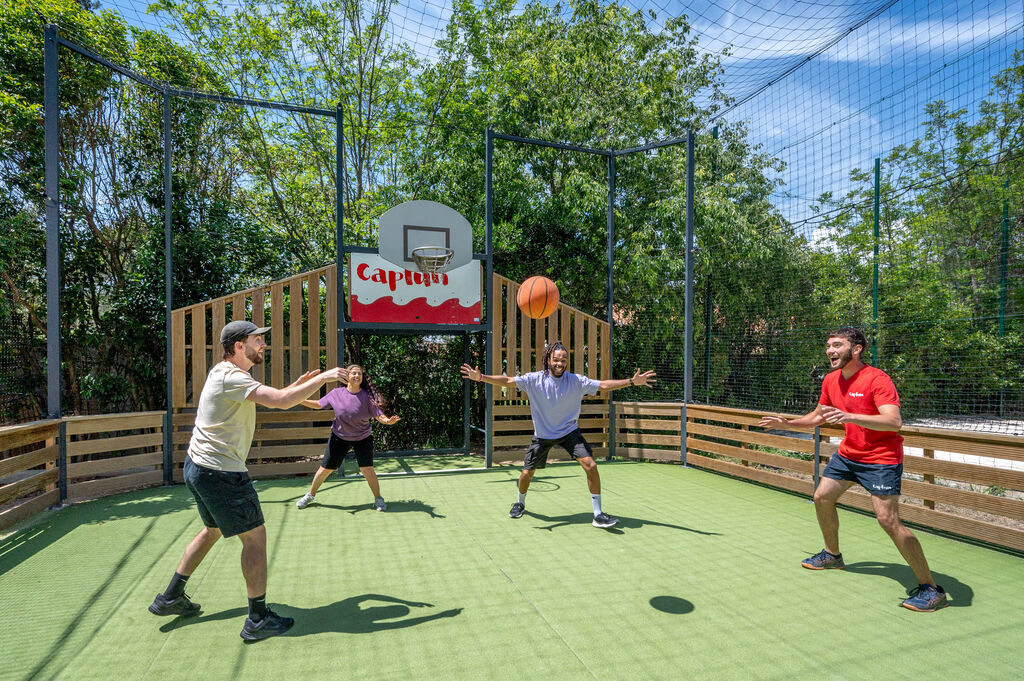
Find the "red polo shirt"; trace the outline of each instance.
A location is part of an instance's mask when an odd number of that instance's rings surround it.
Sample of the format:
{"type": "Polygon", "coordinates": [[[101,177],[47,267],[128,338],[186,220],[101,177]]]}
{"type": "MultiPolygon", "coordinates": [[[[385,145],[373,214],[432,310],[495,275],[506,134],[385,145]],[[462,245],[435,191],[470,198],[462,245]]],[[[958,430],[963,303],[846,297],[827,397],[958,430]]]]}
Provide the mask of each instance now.
{"type": "MultiPolygon", "coordinates": [[[[899,407],[899,396],[891,379],[884,371],[865,364],[849,379],[843,378],[841,369],[831,372],[824,378],[819,404],[831,406],[852,414],[873,415],[880,414],[878,406],[890,404],[899,407]]],[[[894,431],[877,431],[848,423],[844,424],[845,436],[839,448],[839,453],[850,460],[861,463],[900,464],[903,460],[903,437],[894,431]]]]}

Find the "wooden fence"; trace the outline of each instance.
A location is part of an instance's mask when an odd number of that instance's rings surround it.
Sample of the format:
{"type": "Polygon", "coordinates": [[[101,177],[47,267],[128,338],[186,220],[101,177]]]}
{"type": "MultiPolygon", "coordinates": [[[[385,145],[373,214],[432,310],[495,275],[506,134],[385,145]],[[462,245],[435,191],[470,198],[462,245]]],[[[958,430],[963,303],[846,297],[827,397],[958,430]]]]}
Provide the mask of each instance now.
{"type": "MultiPolygon", "coordinates": [[[[562,303],[552,315],[542,320],[533,320],[522,314],[516,302],[519,283],[495,274],[490,309],[494,311],[494,345],[489,373],[512,376],[542,369],[543,357],[547,343],[560,339],[566,347],[569,355],[568,371],[603,380],[611,377],[610,364],[607,360],[611,337],[609,323],[562,303]]],[[[493,393],[493,417],[490,425],[493,435],[493,462],[498,463],[521,459],[533,436],[533,423],[530,417],[529,401],[517,390],[494,388],[493,393]]],[[[595,456],[602,457],[608,453],[609,412],[609,394],[605,392],[584,400],[579,425],[594,449],[595,456]]],[[[555,460],[565,455],[559,450],[552,450],[551,459],[555,460]]]]}
{"type": "MultiPolygon", "coordinates": [[[[906,426],[902,430],[905,448],[922,449],[922,455],[905,455],[900,516],[909,522],[1024,551],[1024,500],[1017,498],[1024,489],[1024,470],[1010,469],[1010,462],[1024,462],[1024,438],[990,434],[906,426]],[[1005,465],[986,465],[950,460],[957,455],[988,458],[1005,465]]],[[[762,412],[690,404],[686,410],[686,464],[813,496],[816,446],[820,471],[837,449],[843,430],[832,426],[820,428],[816,437],[813,429],[803,428],[784,436],[755,427],[762,412]]],[[[615,438],[618,456],[658,461],[681,461],[681,440],[682,416],[681,403],[616,403],[615,438]]],[[[869,494],[854,486],[841,498],[844,505],[864,510],[872,510],[869,494]]]]}

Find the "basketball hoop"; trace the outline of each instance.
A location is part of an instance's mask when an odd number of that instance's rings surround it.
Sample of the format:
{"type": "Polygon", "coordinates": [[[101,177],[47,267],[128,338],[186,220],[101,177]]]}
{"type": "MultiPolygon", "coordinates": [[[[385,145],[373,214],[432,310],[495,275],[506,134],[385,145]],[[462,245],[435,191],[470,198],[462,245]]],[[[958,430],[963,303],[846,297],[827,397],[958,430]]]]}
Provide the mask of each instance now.
{"type": "Polygon", "coordinates": [[[452,259],[455,253],[453,249],[445,247],[433,246],[422,246],[413,249],[411,253],[419,270],[425,273],[436,273],[441,271],[452,259]]]}

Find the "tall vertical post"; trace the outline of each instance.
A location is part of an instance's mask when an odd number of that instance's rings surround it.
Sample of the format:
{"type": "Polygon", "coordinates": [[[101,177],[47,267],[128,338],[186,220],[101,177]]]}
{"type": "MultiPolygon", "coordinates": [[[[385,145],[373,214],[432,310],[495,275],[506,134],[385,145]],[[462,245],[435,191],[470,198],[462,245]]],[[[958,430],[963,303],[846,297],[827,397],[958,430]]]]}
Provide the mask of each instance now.
{"type": "MultiPolygon", "coordinates": [[[[707,274],[705,305],[706,318],[705,323],[705,401],[710,404],[711,398],[710,394],[711,388],[711,357],[712,353],[711,346],[711,332],[713,321],[712,287],[710,273],[712,269],[709,265],[706,270],[707,274]]],[[[712,163],[712,182],[717,181],[717,162],[719,129],[716,125],[712,131],[713,144],[712,163]]],[[[710,260],[711,254],[705,245],[705,252],[707,253],[706,262],[710,260]]]]}
{"type": "MultiPolygon", "coordinates": [[[[61,340],[60,316],[61,260],[59,229],[60,206],[59,183],[60,166],[59,147],[60,126],[59,81],[59,56],[58,33],[56,25],[48,24],[44,30],[44,99],[45,187],[47,340],[47,405],[48,417],[52,419],[62,419],[61,340]]],[[[58,439],[59,495],[61,505],[67,500],[67,464],[65,431],[62,424],[58,439]]]]}
{"type": "Polygon", "coordinates": [[[878,316],[879,298],[879,249],[880,227],[880,159],[876,158],[874,162],[874,185],[873,248],[873,293],[872,297],[873,303],[873,321],[874,331],[872,341],[872,362],[877,366],[879,362],[878,355],[878,344],[879,322],[878,316]]]}
{"type": "MultiPolygon", "coordinates": [[[[1009,179],[1004,182],[1004,195],[1002,225],[1002,234],[1000,256],[1000,295],[998,329],[998,336],[1001,340],[1005,335],[1005,324],[1007,289],[1007,271],[1009,244],[1009,179]]],[[[1001,387],[999,397],[999,417],[1004,416],[1005,389],[1001,387]]]]}
{"type": "MultiPolygon", "coordinates": [[[[492,308],[493,271],[492,234],[493,210],[493,131],[488,126],[485,131],[485,278],[484,286],[486,304],[485,371],[491,371],[493,351],[494,323],[495,312],[492,308]]],[[[491,468],[493,459],[493,385],[485,384],[484,388],[485,410],[485,467],[491,468]]]]}
{"type": "MultiPolygon", "coordinates": [[[[608,186],[607,209],[607,235],[606,254],[607,280],[606,287],[607,291],[606,308],[607,321],[609,325],[609,337],[610,341],[614,339],[614,318],[613,314],[614,300],[614,260],[615,226],[614,217],[616,182],[615,154],[607,154],[607,180],[608,186]]],[[[608,442],[608,452],[607,456],[609,460],[614,457],[616,448],[616,424],[613,392],[609,391],[608,402],[609,417],[608,442]]],[[[603,349],[603,360],[608,368],[607,374],[609,378],[613,378],[613,343],[609,342],[609,347],[603,349]]]]}
{"type": "MultiPolygon", "coordinates": [[[[470,450],[471,412],[471,385],[469,380],[463,380],[463,448],[467,454],[470,450]]],[[[463,342],[463,364],[471,364],[470,349],[470,337],[468,332],[462,334],[463,342]]]]}
{"type": "Polygon", "coordinates": [[[166,90],[162,95],[163,110],[162,141],[163,145],[164,203],[165,292],[166,354],[166,413],[164,418],[163,441],[163,467],[165,484],[173,484],[173,360],[172,314],[173,300],[172,252],[173,243],[172,230],[172,179],[171,172],[173,151],[171,129],[171,99],[166,90]]]}
{"type": "Polygon", "coordinates": [[[692,402],[693,354],[693,294],[694,284],[693,261],[694,233],[694,211],[695,136],[694,131],[690,129],[687,135],[686,224],[685,283],[684,392],[684,400],[681,417],[681,464],[686,465],[687,417],[687,405],[692,402]]]}
{"type": "Polygon", "coordinates": [[[342,102],[338,101],[336,108],[336,275],[336,285],[337,355],[335,359],[336,366],[342,366],[344,362],[344,337],[345,287],[344,278],[345,274],[344,223],[344,134],[342,102]]]}

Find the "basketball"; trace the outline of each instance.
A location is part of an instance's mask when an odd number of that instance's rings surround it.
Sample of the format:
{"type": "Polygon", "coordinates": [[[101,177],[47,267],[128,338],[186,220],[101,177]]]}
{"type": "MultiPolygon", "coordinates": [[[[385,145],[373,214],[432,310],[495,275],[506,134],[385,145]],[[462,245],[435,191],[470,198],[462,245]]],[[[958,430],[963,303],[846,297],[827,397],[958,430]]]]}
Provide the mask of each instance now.
{"type": "Polygon", "coordinates": [[[524,315],[534,319],[543,319],[554,313],[559,302],[559,292],[554,282],[543,276],[533,276],[526,279],[519,288],[517,295],[517,304],[524,315]]]}

